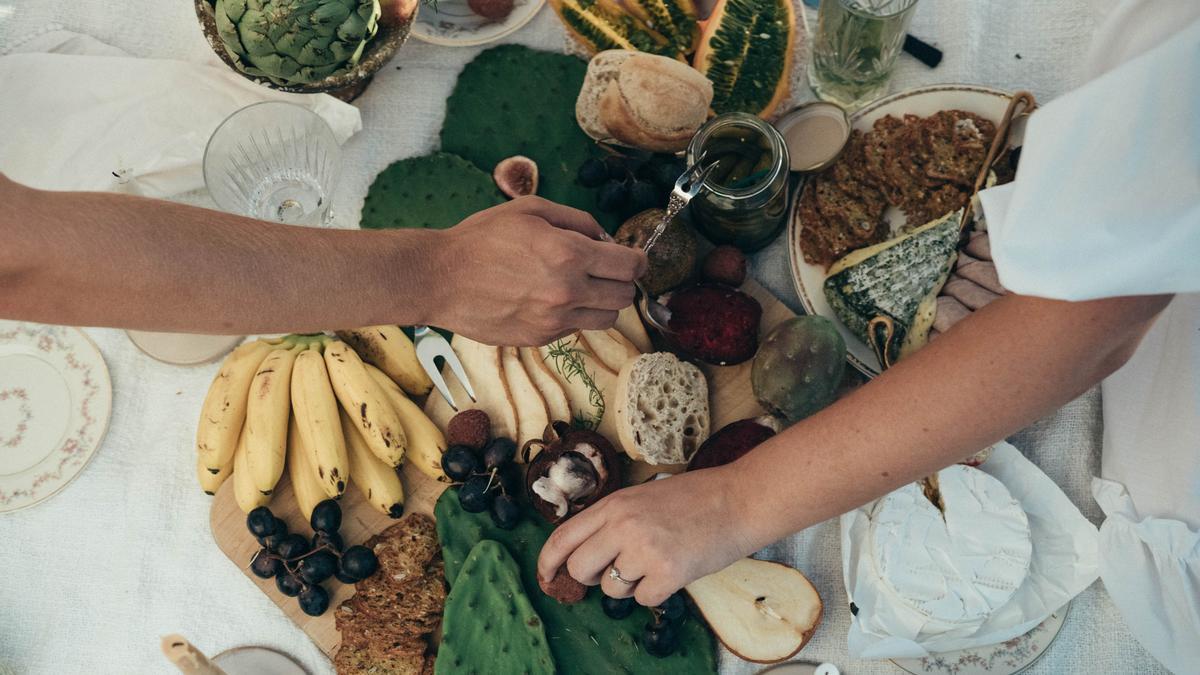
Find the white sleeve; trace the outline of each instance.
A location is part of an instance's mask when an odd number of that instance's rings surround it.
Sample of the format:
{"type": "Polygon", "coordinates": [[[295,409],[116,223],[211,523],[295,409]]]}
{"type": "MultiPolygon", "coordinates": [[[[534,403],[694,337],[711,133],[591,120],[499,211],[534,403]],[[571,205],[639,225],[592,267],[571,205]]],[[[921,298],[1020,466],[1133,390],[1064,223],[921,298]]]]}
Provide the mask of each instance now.
{"type": "Polygon", "coordinates": [[[1079,300],[1126,295],[1200,292],[1200,21],[1196,21],[1152,49],[1038,110],[1029,120],[1016,182],[981,193],[993,254],[1002,283],[1015,292],[1049,298],[1079,300]]]}

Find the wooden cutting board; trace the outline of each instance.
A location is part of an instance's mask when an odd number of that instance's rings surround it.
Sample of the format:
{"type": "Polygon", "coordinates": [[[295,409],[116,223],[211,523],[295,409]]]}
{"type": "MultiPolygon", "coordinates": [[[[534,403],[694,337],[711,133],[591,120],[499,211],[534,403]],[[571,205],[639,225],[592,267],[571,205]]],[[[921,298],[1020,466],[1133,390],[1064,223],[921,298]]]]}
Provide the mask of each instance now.
{"type": "MultiPolygon", "coordinates": [[[[354,594],[354,587],[332,580],[325,585],[331,593],[331,609],[320,617],[310,617],[301,611],[297,601],[278,592],[273,579],[259,579],[249,570],[249,561],[260,546],[245,528],[245,516],[234,500],[232,481],[226,481],[213,499],[210,515],[211,528],[218,547],[332,659],[340,643],[340,636],[334,622],[334,608],[354,594]]],[[[727,367],[704,366],[710,387],[710,410],[713,432],[731,422],[763,414],[755,399],[750,383],[751,361],[727,367]]],[[[369,506],[350,480],[351,485],[341,502],[343,512],[342,537],[347,546],[361,543],[396,522],[369,506]]],[[[446,486],[428,478],[407,464],[401,472],[406,494],[405,511],[432,514],[434,504],[446,486]]],[[[311,536],[312,532],[300,513],[286,471],[269,506],[276,515],[287,522],[290,530],[311,536]]],[[[765,289],[753,281],[749,281],[740,289],[759,301],[764,310],[760,336],[794,314],[765,289]]],[[[663,467],[635,463],[629,482],[637,482],[661,471],[678,472],[683,466],[663,467]]]]}

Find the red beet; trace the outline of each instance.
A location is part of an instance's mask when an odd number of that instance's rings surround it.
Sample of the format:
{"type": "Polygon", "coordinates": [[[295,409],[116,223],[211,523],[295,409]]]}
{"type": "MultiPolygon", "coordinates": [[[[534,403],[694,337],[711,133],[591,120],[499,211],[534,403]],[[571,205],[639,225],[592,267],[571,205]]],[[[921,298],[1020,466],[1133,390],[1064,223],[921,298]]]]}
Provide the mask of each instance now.
{"type": "Polygon", "coordinates": [[[687,471],[716,467],[730,463],[738,459],[776,434],[776,428],[766,425],[761,417],[732,422],[710,436],[700,447],[688,465],[687,471]]]}
{"type": "Polygon", "coordinates": [[[673,347],[684,354],[715,365],[734,365],[745,361],[754,356],[758,346],[758,333],[762,312],[760,304],[753,298],[737,290],[717,284],[703,283],[673,293],[667,304],[671,316],[668,327],[673,334],[669,337],[673,347]]]}

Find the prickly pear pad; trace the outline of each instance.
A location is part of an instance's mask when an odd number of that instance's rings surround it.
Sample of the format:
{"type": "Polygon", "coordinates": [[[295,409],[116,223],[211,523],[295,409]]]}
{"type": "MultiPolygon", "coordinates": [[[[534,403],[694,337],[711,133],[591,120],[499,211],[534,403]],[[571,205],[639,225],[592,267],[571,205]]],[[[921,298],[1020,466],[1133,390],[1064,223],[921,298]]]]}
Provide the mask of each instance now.
{"type": "Polygon", "coordinates": [[[452,673],[521,673],[554,675],[555,669],[541,620],[523,590],[517,565],[502,544],[486,539],[478,542],[469,553],[446,600],[442,638],[435,664],[435,674],[452,673]]]}
{"type": "Polygon", "coordinates": [[[571,56],[534,50],[518,45],[505,45],[483,51],[464,68],[448,101],[441,137],[442,151],[461,155],[489,174],[501,160],[514,155],[524,155],[534,160],[539,168],[539,196],[592,213],[611,232],[618,224],[614,216],[601,213],[597,207],[595,190],[583,187],[576,180],[577,171],[587,158],[602,154],[595,144],[579,127],[575,117],[575,104],[586,73],[586,62],[571,56]]]}
{"type": "Polygon", "coordinates": [[[364,229],[413,228],[444,229],[452,226],[476,212],[505,202],[490,175],[463,158],[447,153],[432,154],[400,160],[390,165],[374,179],[364,203],[360,226],[364,229]]]}
{"type": "Polygon", "coordinates": [[[527,503],[522,502],[522,520],[515,529],[508,531],[496,527],[488,513],[471,514],[461,510],[456,487],[443,492],[435,507],[435,517],[448,581],[452,580],[452,596],[458,583],[456,575],[466,566],[472,548],[484,539],[500,541],[518,563],[523,587],[543,623],[555,664],[562,675],[609,675],[613,673],[668,674],[716,673],[715,647],[711,634],[697,618],[689,618],[680,627],[679,650],[662,659],[647,654],[640,644],[640,634],[651,616],[647,610],[639,609],[623,620],[612,620],[604,614],[600,604],[601,592],[593,590],[579,603],[563,605],[541,592],[536,577],[537,558],[552,529],[527,503]]]}

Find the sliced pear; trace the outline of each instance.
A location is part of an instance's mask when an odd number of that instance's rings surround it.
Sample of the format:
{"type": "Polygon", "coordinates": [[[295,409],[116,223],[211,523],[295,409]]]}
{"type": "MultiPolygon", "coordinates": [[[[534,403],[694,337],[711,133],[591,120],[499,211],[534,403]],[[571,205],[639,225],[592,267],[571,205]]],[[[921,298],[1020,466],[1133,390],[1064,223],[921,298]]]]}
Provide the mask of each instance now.
{"type": "Polygon", "coordinates": [[[531,379],[542,395],[546,405],[551,421],[572,421],[571,406],[566,392],[559,380],[555,376],[550,366],[544,361],[540,352],[535,348],[526,347],[518,349],[521,362],[531,379]]]}
{"type": "Polygon", "coordinates": [[[517,415],[517,425],[518,431],[515,437],[518,447],[522,447],[529,440],[542,438],[550,421],[546,402],[523,365],[516,347],[500,347],[503,372],[517,415]]]}
{"type": "Polygon", "coordinates": [[[623,366],[630,360],[639,356],[641,352],[626,338],[620,333],[612,328],[604,331],[596,331],[588,330],[582,331],[582,338],[587,344],[590,351],[612,372],[619,373],[623,366]]]}
{"type": "MultiPolygon", "coordinates": [[[[482,344],[456,334],[450,343],[460,360],[478,398],[477,403],[472,403],[470,398],[448,368],[443,368],[443,374],[452,395],[461,410],[476,408],[486,411],[491,419],[494,435],[516,439],[518,431],[517,413],[506,381],[504,377],[499,348],[482,344]]],[[[425,407],[426,415],[444,431],[449,421],[456,413],[436,389],[430,395],[425,407]]]]}
{"type": "Polygon", "coordinates": [[[820,597],[812,583],[798,570],[780,563],[747,558],[738,561],[720,571],[697,580],[685,587],[688,593],[717,638],[733,653],[744,660],[760,663],[774,663],[789,659],[804,647],[819,625],[823,607],[820,597]]]}
{"type": "Polygon", "coordinates": [[[642,353],[649,353],[653,351],[653,345],[635,305],[630,305],[619,312],[614,328],[630,341],[642,353]]]}
{"type": "MultiPolygon", "coordinates": [[[[577,375],[568,376],[558,370],[558,364],[549,355],[549,346],[540,347],[540,353],[553,373],[565,390],[571,406],[572,418],[593,418],[598,412],[591,402],[589,389],[577,375]]],[[[612,409],[615,399],[617,375],[599,362],[583,340],[577,334],[563,339],[565,345],[579,350],[585,367],[604,400],[606,409],[612,409]]],[[[615,415],[604,414],[597,431],[610,440],[617,439],[617,428],[615,415]]]]}

